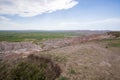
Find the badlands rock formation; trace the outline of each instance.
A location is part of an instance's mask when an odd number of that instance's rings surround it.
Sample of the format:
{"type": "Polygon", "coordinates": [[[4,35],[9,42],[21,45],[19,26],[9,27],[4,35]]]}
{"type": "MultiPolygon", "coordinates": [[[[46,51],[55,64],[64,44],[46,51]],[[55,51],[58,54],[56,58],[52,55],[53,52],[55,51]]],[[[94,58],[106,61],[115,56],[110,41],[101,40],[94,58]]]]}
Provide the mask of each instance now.
{"type": "Polygon", "coordinates": [[[50,50],[56,48],[58,48],[66,46],[73,44],[76,44],[85,42],[89,41],[96,40],[109,39],[114,37],[112,35],[104,34],[93,34],[95,35],[91,35],[83,37],[77,37],[62,39],[57,39],[44,41],[42,45],[44,46],[42,47],[44,51],[45,50],[50,50]]]}
{"type": "Polygon", "coordinates": [[[113,37],[112,35],[104,34],[93,34],[95,35],[91,35],[84,37],[77,37],[62,39],[53,39],[42,42],[42,44],[38,45],[34,44],[31,42],[0,42],[0,53],[30,53],[36,51],[44,51],[53,49],[58,48],[65,47],[63,46],[68,46],[72,44],[76,44],[85,42],[95,40],[108,39],[113,37]]]}
{"type": "Polygon", "coordinates": [[[19,53],[17,54],[22,53],[27,53],[37,51],[41,51],[40,45],[39,47],[38,45],[31,43],[33,42],[0,42],[0,52],[3,53],[19,53]]]}

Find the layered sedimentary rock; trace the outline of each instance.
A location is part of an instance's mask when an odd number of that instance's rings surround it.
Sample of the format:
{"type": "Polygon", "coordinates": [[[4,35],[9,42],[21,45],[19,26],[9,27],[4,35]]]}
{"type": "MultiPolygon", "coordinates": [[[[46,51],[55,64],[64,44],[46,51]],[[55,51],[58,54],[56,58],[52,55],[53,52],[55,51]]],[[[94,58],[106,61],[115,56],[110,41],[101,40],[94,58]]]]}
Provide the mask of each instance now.
{"type": "Polygon", "coordinates": [[[24,53],[36,51],[41,51],[40,45],[39,47],[38,45],[31,43],[33,42],[0,42],[0,52],[3,53],[1,52],[6,53],[11,53],[9,52],[14,53],[24,53]]]}

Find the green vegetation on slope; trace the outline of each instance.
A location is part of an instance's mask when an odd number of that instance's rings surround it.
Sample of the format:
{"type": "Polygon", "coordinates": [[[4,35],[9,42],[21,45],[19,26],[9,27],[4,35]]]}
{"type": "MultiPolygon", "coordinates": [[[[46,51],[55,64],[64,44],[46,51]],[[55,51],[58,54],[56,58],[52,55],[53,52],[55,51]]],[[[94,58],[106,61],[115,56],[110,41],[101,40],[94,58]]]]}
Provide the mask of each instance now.
{"type": "Polygon", "coordinates": [[[100,41],[106,43],[108,47],[120,47],[120,39],[104,39],[106,40],[102,40],[100,41]]]}
{"type": "Polygon", "coordinates": [[[108,45],[112,47],[120,47],[120,39],[116,40],[112,40],[108,45]]]}
{"type": "Polygon", "coordinates": [[[28,58],[19,60],[18,61],[10,62],[0,62],[0,80],[55,80],[55,78],[59,77],[59,76],[61,72],[61,71],[58,65],[53,63],[51,60],[51,59],[43,57],[33,56],[35,55],[30,55],[28,58]]]}

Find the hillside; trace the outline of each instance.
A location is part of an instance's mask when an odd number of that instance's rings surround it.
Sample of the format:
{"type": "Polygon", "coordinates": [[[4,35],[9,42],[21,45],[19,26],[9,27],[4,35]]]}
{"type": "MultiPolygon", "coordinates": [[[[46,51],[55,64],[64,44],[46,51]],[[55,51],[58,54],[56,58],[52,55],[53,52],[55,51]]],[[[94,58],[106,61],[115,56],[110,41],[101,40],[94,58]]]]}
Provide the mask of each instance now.
{"type": "Polygon", "coordinates": [[[0,42],[0,52],[1,50],[0,59],[0,75],[1,75],[0,79],[3,80],[30,80],[80,80],[119,80],[120,78],[120,52],[119,54],[120,46],[120,38],[109,31],[108,33],[87,35],[82,37],[80,37],[76,36],[68,38],[62,38],[50,39],[42,41],[36,43],[32,42],[0,42]]]}

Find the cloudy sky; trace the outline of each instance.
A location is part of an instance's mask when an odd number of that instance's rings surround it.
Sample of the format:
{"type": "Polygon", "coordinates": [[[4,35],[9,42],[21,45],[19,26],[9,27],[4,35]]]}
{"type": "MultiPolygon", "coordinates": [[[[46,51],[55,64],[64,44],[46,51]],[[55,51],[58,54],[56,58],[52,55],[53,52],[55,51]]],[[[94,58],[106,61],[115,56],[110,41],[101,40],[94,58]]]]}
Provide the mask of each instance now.
{"type": "Polygon", "coordinates": [[[120,30],[120,0],[0,0],[0,30],[120,30]]]}

